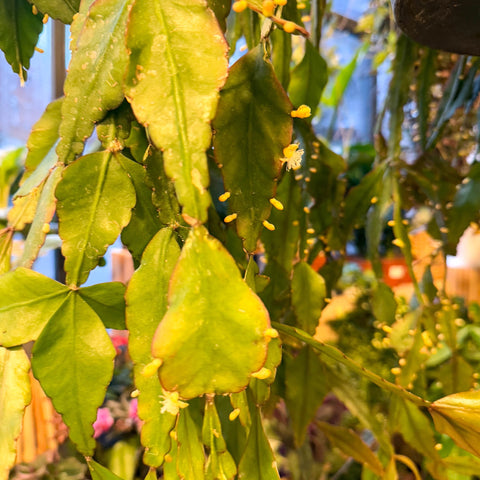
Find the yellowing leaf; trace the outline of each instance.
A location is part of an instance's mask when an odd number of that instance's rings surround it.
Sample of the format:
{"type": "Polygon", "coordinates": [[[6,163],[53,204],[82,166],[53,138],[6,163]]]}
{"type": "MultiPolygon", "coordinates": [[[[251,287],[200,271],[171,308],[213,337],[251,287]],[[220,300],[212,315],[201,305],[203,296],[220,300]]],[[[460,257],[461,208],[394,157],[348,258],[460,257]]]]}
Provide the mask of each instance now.
{"type": "Polygon", "coordinates": [[[431,404],[429,411],[432,416],[437,430],[448,435],[454,440],[456,444],[475,455],[480,457],[480,391],[471,391],[450,395],[440,399],[431,404]]]}
{"type": "Polygon", "coordinates": [[[168,309],[155,334],[152,352],[154,356],[164,360],[160,372],[160,379],[165,389],[178,392],[180,396],[187,399],[208,393],[222,394],[239,391],[246,387],[251,374],[261,369],[266,359],[267,347],[266,331],[270,326],[268,313],[263,304],[244,282],[234,260],[218,240],[210,236],[204,227],[200,226],[192,230],[185,244],[172,276],[168,296],[168,309]]]}
{"type": "Polygon", "coordinates": [[[30,363],[23,349],[19,348],[10,350],[0,347],[0,460],[0,480],[7,480],[9,475],[9,470],[15,463],[16,454],[15,441],[19,435],[21,430],[23,415],[25,407],[30,403],[30,380],[28,374],[30,367],[30,363]]]}
{"type": "Polygon", "coordinates": [[[213,14],[202,0],[165,0],[159,1],[137,0],[132,10],[128,27],[127,45],[131,52],[129,69],[126,81],[126,95],[139,122],[146,126],[152,142],[164,152],[165,172],[174,181],[179,201],[184,207],[185,214],[202,222],[206,220],[210,197],[207,190],[209,180],[205,150],[210,146],[211,130],[209,123],[214,116],[218,98],[218,92],[224,83],[227,74],[226,45],[222,32],[213,14]]]}

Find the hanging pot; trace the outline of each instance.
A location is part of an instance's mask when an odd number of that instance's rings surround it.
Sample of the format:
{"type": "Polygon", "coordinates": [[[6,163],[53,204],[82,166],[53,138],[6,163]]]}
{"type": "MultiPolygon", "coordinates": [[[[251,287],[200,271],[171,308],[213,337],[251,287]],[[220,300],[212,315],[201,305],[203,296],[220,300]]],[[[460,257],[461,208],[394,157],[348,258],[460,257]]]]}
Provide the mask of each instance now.
{"type": "Polygon", "coordinates": [[[400,29],[408,36],[419,43],[433,48],[449,52],[480,56],[480,0],[392,0],[395,18],[400,29]]]}

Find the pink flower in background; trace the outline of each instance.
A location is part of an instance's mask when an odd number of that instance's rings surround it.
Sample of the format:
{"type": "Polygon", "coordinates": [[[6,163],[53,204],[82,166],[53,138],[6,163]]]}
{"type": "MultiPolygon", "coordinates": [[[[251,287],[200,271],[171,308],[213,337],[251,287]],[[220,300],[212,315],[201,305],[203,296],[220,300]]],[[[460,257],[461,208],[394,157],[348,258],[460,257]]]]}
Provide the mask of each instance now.
{"type": "Polygon", "coordinates": [[[134,398],[130,401],[129,406],[129,417],[135,424],[138,430],[139,429],[140,429],[142,425],[142,422],[138,416],[138,398],[134,398]]]}
{"type": "Polygon", "coordinates": [[[118,355],[120,355],[127,345],[128,343],[128,336],[127,332],[114,330],[110,332],[110,337],[112,342],[115,348],[117,356],[118,355]]]}
{"type": "Polygon", "coordinates": [[[114,420],[108,408],[99,408],[97,412],[97,418],[93,425],[94,431],[94,438],[97,438],[104,433],[105,433],[114,425],[114,420]]]}

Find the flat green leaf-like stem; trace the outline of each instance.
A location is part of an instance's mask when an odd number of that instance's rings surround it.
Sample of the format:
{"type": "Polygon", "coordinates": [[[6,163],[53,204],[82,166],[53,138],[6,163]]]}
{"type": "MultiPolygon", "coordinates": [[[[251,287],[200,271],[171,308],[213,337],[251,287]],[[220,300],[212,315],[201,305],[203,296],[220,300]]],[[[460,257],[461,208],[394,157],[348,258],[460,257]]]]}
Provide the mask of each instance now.
{"type": "Polygon", "coordinates": [[[267,357],[267,340],[265,334],[270,325],[268,313],[264,305],[243,280],[233,258],[218,240],[210,236],[204,227],[200,226],[192,230],[185,244],[170,281],[168,296],[168,309],[155,334],[152,350],[153,355],[164,361],[160,371],[160,379],[165,390],[178,391],[181,397],[188,399],[205,394],[222,394],[240,391],[246,387],[251,374],[261,369],[267,357]]]}
{"type": "Polygon", "coordinates": [[[6,59],[11,66],[14,72],[19,74],[22,84],[26,79],[26,71],[30,65],[30,60],[32,56],[40,34],[43,28],[42,16],[33,14],[31,4],[26,0],[2,0],[0,3],[0,48],[4,53],[6,59]]]}
{"type": "Polygon", "coordinates": [[[79,33],[72,56],[64,89],[65,97],[62,107],[62,121],[59,128],[60,140],[57,150],[59,160],[68,163],[83,151],[84,142],[91,134],[95,123],[101,120],[107,112],[119,106],[124,98],[122,84],[128,60],[128,56],[124,38],[129,10],[134,0],[96,0],[90,7],[86,16],[80,15],[75,18],[72,30],[79,33]]]}
{"type": "Polygon", "coordinates": [[[63,241],[62,252],[65,257],[65,269],[67,273],[67,284],[79,285],[85,282],[91,269],[97,266],[99,258],[105,254],[107,247],[115,242],[123,228],[128,224],[136,199],[135,192],[130,179],[119,163],[110,152],[98,152],[80,158],[65,169],[63,177],[56,190],[57,203],[57,212],[59,219],[59,234],[63,241]]]}
{"type": "Polygon", "coordinates": [[[34,345],[32,364],[33,373],[39,380],[46,394],[52,399],[55,409],[61,414],[70,431],[70,437],[82,454],[91,455],[95,446],[94,433],[92,425],[96,418],[98,408],[103,402],[106,390],[113,373],[113,362],[115,351],[101,320],[85,301],[73,291],[53,316],[34,345]]]}
{"type": "Polygon", "coordinates": [[[23,268],[17,268],[14,272],[10,272],[0,277],[0,345],[7,347],[17,346],[37,339],[45,325],[64,301],[69,291],[65,286],[34,271],[23,268]]]}
{"type": "Polygon", "coordinates": [[[274,197],[276,190],[276,184],[282,165],[283,148],[290,144],[292,132],[291,104],[276,76],[270,62],[264,58],[263,49],[256,47],[232,66],[227,83],[222,91],[217,114],[214,121],[214,151],[216,161],[221,168],[226,190],[231,194],[229,201],[230,211],[237,214],[236,226],[239,236],[243,239],[245,248],[249,251],[255,251],[258,237],[262,228],[262,222],[269,217],[271,209],[270,199],[274,197]]]}
{"type": "Polygon", "coordinates": [[[162,465],[165,454],[170,450],[171,442],[169,431],[173,429],[176,417],[167,412],[161,414],[159,406],[159,401],[162,390],[157,375],[149,376],[142,375],[143,368],[153,361],[151,346],[154,334],[159,322],[166,312],[167,308],[167,294],[170,277],[180,254],[180,249],[175,239],[175,235],[171,229],[165,228],[158,232],[148,245],[143,255],[141,265],[133,275],[128,286],[126,297],[127,309],[127,324],[129,332],[129,352],[134,363],[135,384],[140,393],[138,400],[138,415],[144,422],[141,432],[141,442],[146,448],[144,455],[144,461],[148,466],[157,467],[162,465]]]}
{"type": "Polygon", "coordinates": [[[131,52],[129,69],[126,82],[126,95],[138,120],[146,126],[152,142],[164,152],[165,170],[168,176],[174,180],[179,201],[184,207],[185,214],[202,222],[206,221],[210,199],[207,189],[209,182],[206,151],[210,144],[211,136],[210,122],[215,114],[218,98],[218,92],[225,82],[227,71],[227,46],[220,28],[213,14],[202,0],[165,0],[159,1],[137,0],[132,10],[128,27],[127,45],[131,52]]]}
{"type": "Polygon", "coordinates": [[[431,403],[399,386],[388,381],[376,374],[359,365],[335,347],[316,340],[305,332],[299,329],[276,322],[272,322],[272,326],[281,332],[303,342],[312,347],[319,352],[337,361],[358,374],[366,378],[384,390],[390,391],[396,395],[405,399],[420,407],[429,407],[431,403]]]}

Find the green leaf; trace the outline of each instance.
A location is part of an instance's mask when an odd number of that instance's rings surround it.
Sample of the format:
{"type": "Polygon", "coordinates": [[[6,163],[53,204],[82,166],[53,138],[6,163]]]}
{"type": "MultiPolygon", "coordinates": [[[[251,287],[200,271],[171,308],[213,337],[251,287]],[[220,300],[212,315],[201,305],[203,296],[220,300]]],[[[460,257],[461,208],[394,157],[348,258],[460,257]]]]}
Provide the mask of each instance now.
{"type": "Polygon", "coordinates": [[[26,171],[22,179],[23,181],[30,176],[55,145],[59,137],[59,127],[61,120],[61,110],[63,102],[63,97],[53,101],[48,105],[40,118],[33,126],[27,141],[28,154],[25,160],[25,167],[26,171]]]}
{"type": "Polygon", "coordinates": [[[19,173],[20,173],[23,165],[22,156],[23,148],[16,149],[0,153],[0,209],[4,209],[8,207],[11,187],[19,173]]]}
{"type": "Polygon", "coordinates": [[[314,334],[320,317],[325,304],[326,290],[325,281],[311,266],[304,262],[299,262],[294,269],[292,281],[292,305],[297,318],[299,327],[312,335],[314,334]]]}
{"type": "Polygon", "coordinates": [[[294,433],[295,445],[300,446],[303,444],[308,425],[313,419],[317,410],[322,403],[323,399],[327,392],[326,383],[323,377],[323,366],[316,354],[310,347],[305,346],[295,358],[285,358],[286,365],[285,369],[286,387],[286,395],[285,400],[289,411],[294,433]]]}
{"type": "Polygon", "coordinates": [[[52,18],[60,21],[65,24],[69,24],[72,23],[73,16],[79,11],[80,0],[65,0],[61,1],[55,0],[35,0],[31,3],[34,3],[38,10],[45,14],[47,14],[52,18]]]}
{"type": "Polygon", "coordinates": [[[311,108],[314,114],[316,110],[328,79],[327,66],[326,62],[311,42],[307,39],[305,43],[305,53],[301,62],[293,69],[289,86],[289,95],[292,102],[297,107],[303,104],[311,108]]]}
{"type": "Polygon", "coordinates": [[[97,284],[92,286],[79,289],[78,293],[82,298],[95,312],[99,316],[106,328],[110,328],[120,330],[126,329],[125,322],[125,302],[124,298],[125,286],[122,282],[108,282],[110,283],[97,284]]]}
{"type": "Polygon", "coordinates": [[[256,408],[252,414],[252,423],[248,437],[245,451],[240,461],[238,468],[238,480],[280,480],[273,452],[264,431],[258,408],[256,408]]]}
{"type": "Polygon", "coordinates": [[[209,8],[214,12],[218,22],[223,32],[227,31],[226,30],[226,20],[230,12],[231,8],[231,0],[208,0],[207,3],[209,8]]]}
{"type": "Polygon", "coordinates": [[[372,293],[372,298],[371,302],[372,306],[372,311],[375,317],[379,322],[383,322],[389,325],[394,324],[397,305],[394,294],[391,288],[380,280],[372,293]]]}
{"type": "Polygon", "coordinates": [[[92,476],[92,480],[123,480],[105,467],[98,463],[92,459],[88,459],[87,462],[91,476],[92,476]]]}
{"type": "Polygon", "coordinates": [[[226,58],[227,46],[219,26],[213,14],[201,0],[191,0],[152,2],[148,0],[137,0],[132,10],[128,27],[127,45],[131,53],[126,85],[126,95],[139,122],[146,126],[150,138],[157,148],[164,152],[165,172],[174,181],[177,195],[186,216],[205,222],[210,199],[207,189],[209,182],[206,152],[211,140],[211,129],[209,123],[215,114],[218,98],[218,92],[224,83],[227,73],[227,63],[226,58]]]}
{"type": "Polygon", "coordinates": [[[69,428],[69,436],[83,455],[92,455],[96,443],[93,437],[93,424],[96,418],[98,408],[104,400],[105,392],[113,373],[113,362],[115,351],[103,324],[98,316],[78,294],[71,292],[52,317],[35,343],[33,351],[32,368],[34,374],[39,380],[45,392],[51,399],[56,410],[62,414],[64,421],[69,428]]]}
{"type": "Polygon", "coordinates": [[[322,98],[322,102],[329,107],[338,108],[342,100],[346,90],[350,82],[360,60],[369,48],[369,43],[365,42],[356,52],[350,62],[343,67],[341,69],[336,76],[327,90],[326,95],[322,98]]]}
{"type": "Polygon", "coordinates": [[[55,189],[60,181],[63,171],[63,166],[57,166],[49,175],[42,190],[35,213],[33,220],[24,243],[22,254],[18,264],[23,267],[27,268],[31,268],[38,255],[40,250],[44,243],[47,233],[45,226],[49,225],[55,213],[56,207],[55,189]]]}
{"type": "Polygon", "coordinates": [[[440,399],[431,404],[429,411],[433,418],[437,431],[449,435],[457,445],[476,456],[480,456],[480,392],[478,391],[469,391],[450,395],[440,399]]]}
{"type": "Polygon", "coordinates": [[[127,311],[127,324],[129,332],[129,352],[134,363],[135,384],[140,393],[138,400],[138,415],[144,422],[141,432],[141,440],[146,449],[144,455],[144,462],[153,467],[158,467],[163,463],[164,455],[170,450],[171,444],[169,433],[174,427],[175,417],[167,413],[161,413],[158,407],[159,397],[163,392],[156,375],[150,377],[142,375],[142,370],[154,360],[151,351],[152,340],[159,321],[167,311],[167,293],[170,276],[177,261],[180,251],[173,232],[169,229],[164,229],[159,231],[146,248],[142,258],[142,263],[130,280],[126,295],[127,311]]]}
{"type": "Polygon", "coordinates": [[[318,421],[316,424],[325,434],[333,446],[341,450],[344,454],[371,469],[376,475],[383,475],[383,467],[378,458],[373,452],[353,430],[344,427],[331,425],[325,422],[318,421]]]}
{"type": "Polygon", "coordinates": [[[290,65],[292,53],[292,35],[285,32],[281,29],[277,28],[272,31],[270,37],[272,44],[272,63],[277,76],[282,85],[285,90],[287,89],[290,81],[290,65]]]}
{"type": "Polygon", "coordinates": [[[236,223],[237,232],[244,242],[244,247],[251,252],[256,249],[257,239],[263,227],[261,223],[269,217],[272,207],[270,200],[275,196],[276,184],[282,166],[283,148],[290,143],[292,133],[291,104],[276,77],[271,63],[264,59],[263,48],[257,47],[232,65],[227,83],[222,91],[217,113],[214,122],[214,149],[215,159],[222,171],[226,191],[230,192],[229,206],[231,212],[237,214],[236,223]]]}
{"type": "Polygon", "coordinates": [[[146,246],[163,225],[160,220],[158,213],[152,202],[153,190],[147,183],[147,174],[146,167],[126,158],[122,155],[119,159],[122,166],[128,174],[134,186],[136,195],[136,203],[129,224],[122,230],[122,241],[128,248],[135,260],[139,262],[146,246]],[[138,232],[142,232],[141,236],[138,232]]]}
{"type": "Polygon", "coordinates": [[[10,468],[14,467],[16,456],[16,439],[20,435],[25,407],[29,404],[31,399],[30,388],[30,379],[28,374],[30,367],[30,363],[27,356],[22,348],[18,348],[10,350],[0,347],[0,458],[2,458],[0,470],[0,478],[4,480],[8,479],[10,468]]]}
{"type": "Polygon", "coordinates": [[[50,318],[58,309],[64,301],[69,290],[65,286],[38,273],[24,268],[17,268],[15,272],[10,272],[0,277],[0,346],[11,347],[26,343],[37,338],[50,318]]]}
{"type": "Polygon", "coordinates": [[[206,480],[233,480],[237,472],[236,464],[227,449],[225,441],[222,435],[222,429],[220,421],[213,398],[207,398],[205,406],[205,412],[202,433],[203,443],[209,449],[210,453],[205,465],[205,476],[206,480]]]}
{"type": "Polygon", "coordinates": [[[459,187],[453,202],[453,206],[449,211],[447,222],[449,243],[456,246],[458,241],[470,222],[476,218],[480,209],[480,199],[478,193],[480,186],[480,162],[474,162],[470,167],[469,174],[459,187]]]}
{"type": "Polygon", "coordinates": [[[14,72],[19,74],[22,85],[27,77],[27,70],[30,65],[30,60],[32,56],[40,34],[43,28],[42,17],[40,14],[34,15],[32,11],[32,5],[26,0],[0,0],[0,48],[4,53],[7,61],[11,66],[14,72]]]}
{"type": "Polygon", "coordinates": [[[473,476],[477,475],[480,470],[480,460],[478,457],[474,457],[470,455],[461,456],[457,455],[450,455],[446,458],[442,459],[442,461],[444,468],[457,472],[463,475],[469,476],[473,476]]]}
{"type": "Polygon", "coordinates": [[[257,405],[261,405],[265,403],[270,396],[270,385],[274,382],[276,374],[276,370],[282,359],[282,353],[281,342],[279,338],[274,338],[269,341],[268,347],[267,358],[263,367],[272,373],[266,378],[261,379],[255,378],[251,378],[249,386],[255,398],[257,405]]]}
{"type": "Polygon", "coordinates": [[[183,221],[180,215],[180,207],[175,192],[175,188],[172,181],[167,176],[164,167],[163,155],[160,151],[153,149],[150,153],[146,160],[147,179],[146,180],[147,185],[151,187],[153,191],[152,201],[158,212],[159,217],[162,224],[175,227],[182,223],[183,221]]]}
{"type": "Polygon", "coordinates": [[[8,272],[11,268],[11,256],[13,241],[13,237],[14,231],[11,229],[5,229],[0,232],[0,276],[8,272]]]}
{"type": "Polygon", "coordinates": [[[414,65],[417,60],[418,45],[402,33],[398,38],[395,58],[393,62],[393,74],[389,89],[387,103],[387,107],[390,114],[389,121],[389,129],[388,148],[389,156],[396,159],[400,153],[400,143],[402,136],[402,126],[404,118],[404,107],[407,102],[409,93],[414,65]]]}
{"type": "Polygon", "coordinates": [[[270,325],[268,313],[263,304],[244,282],[234,260],[220,242],[209,235],[205,228],[199,226],[192,230],[184,246],[179,260],[171,278],[168,296],[168,309],[155,334],[152,350],[153,355],[163,361],[160,371],[160,379],[165,389],[178,392],[181,397],[188,399],[208,393],[222,394],[241,391],[247,385],[251,374],[260,370],[265,362],[267,353],[267,338],[265,334],[270,325]]]}
{"type": "Polygon", "coordinates": [[[200,440],[198,429],[191,417],[188,409],[182,409],[179,415],[176,430],[178,442],[177,461],[177,470],[179,477],[185,480],[202,480],[205,478],[204,473],[204,468],[205,458],[202,444],[200,440]]]}
{"type": "Polygon", "coordinates": [[[68,163],[84,150],[84,142],[91,134],[95,123],[101,120],[107,112],[119,106],[124,98],[122,87],[128,60],[128,54],[124,41],[127,19],[133,0],[97,0],[91,4],[87,15],[79,15],[73,20],[72,29],[78,33],[64,88],[65,96],[62,107],[62,121],[59,128],[60,140],[56,150],[60,161],[68,163]]]}
{"type": "Polygon", "coordinates": [[[56,190],[56,195],[58,200],[57,209],[59,220],[59,234],[63,241],[62,252],[65,257],[65,269],[67,273],[67,284],[76,285],[84,283],[92,269],[97,266],[99,258],[104,255],[109,245],[114,243],[121,231],[130,222],[131,210],[135,204],[135,191],[128,176],[112,153],[108,152],[98,152],[80,158],[65,169],[63,177],[56,190]]]}
{"type": "Polygon", "coordinates": [[[392,398],[390,406],[390,411],[389,418],[392,430],[401,433],[406,442],[410,445],[422,455],[434,461],[440,461],[439,455],[435,448],[435,443],[434,432],[430,422],[417,406],[401,398],[392,398]]]}
{"type": "Polygon", "coordinates": [[[429,122],[430,104],[432,98],[431,89],[436,79],[435,75],[437,66],[437,58],[438,54],[435,50],[428,48],[423,48],[420,52],[421,58],[419,71],[417,79],[417,89],[416,89],[419,118],[418,124],[419,124],[420,141],[423,150],[426,150],[427,140],[427,135],[429,122]]]}

